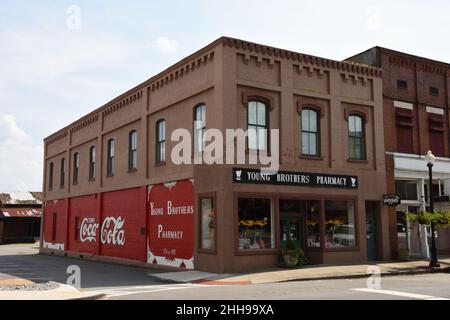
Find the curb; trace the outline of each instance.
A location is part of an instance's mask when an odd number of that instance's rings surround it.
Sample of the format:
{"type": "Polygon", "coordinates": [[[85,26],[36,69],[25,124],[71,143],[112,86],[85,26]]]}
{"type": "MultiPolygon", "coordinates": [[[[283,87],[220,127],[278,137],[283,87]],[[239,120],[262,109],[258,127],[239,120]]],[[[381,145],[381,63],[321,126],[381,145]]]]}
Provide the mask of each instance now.
{"type": "Polygon", "coordinates": [[[89,296],[79,298],[75,298],[67,299],[67,301],[80,301],[97,300],[101,300],[101,299],[106,297],[107,295],[103,293],[99,293],[101,294],[97,294],[89,296]]]}

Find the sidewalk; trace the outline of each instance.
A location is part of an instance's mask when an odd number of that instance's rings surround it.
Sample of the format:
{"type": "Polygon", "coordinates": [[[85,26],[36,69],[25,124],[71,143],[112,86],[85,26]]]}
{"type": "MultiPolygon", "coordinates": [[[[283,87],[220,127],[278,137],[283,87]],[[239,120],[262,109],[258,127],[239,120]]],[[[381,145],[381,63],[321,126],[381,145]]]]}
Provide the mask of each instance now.
{"type": "Polygon", "coordinates": [[[105,295],[94,292],[82,292],[71,286],[60,284],[58,288],[51,290],[39,291],[35,290],[31,291],[25,291],[21,290],[13,291],[0,291],[0,300],[94,300],[99,299],[105,295]]]}
{"type": "Polygon", "coordinates": [[[424,260],[417,260],[405,262],[386,262],[370,264],[347,265],[331,266],[307,266],[302,268],[290,269],[273,269],[262,272],[236,275],[224,275],[205,273],[197,271],[172,272],[152,275],[161,281],[166,282],[201,283],[203,284],[220,285],[254,284],[273,283],[291,281],[306,281],[315,280],[338,279],[361,278],[368,277],[374,273],[369,271],[368,267],[378,266],[380,269],[381,276],[387,276],[407,274],[419,274],[435,272],[443,272],[450,269],[450,258],[439,259],[441,264],[441,268],[432,269],[428,268],[428,261],[424,260]]]}

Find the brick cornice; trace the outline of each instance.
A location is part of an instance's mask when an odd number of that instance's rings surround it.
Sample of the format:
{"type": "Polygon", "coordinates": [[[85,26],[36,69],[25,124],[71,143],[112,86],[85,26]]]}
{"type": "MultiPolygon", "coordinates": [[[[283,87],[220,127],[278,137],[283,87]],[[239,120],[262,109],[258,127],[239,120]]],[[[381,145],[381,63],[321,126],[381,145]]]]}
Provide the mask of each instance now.
{"type": "Polygon", "coordinates": [[[353,62],[343,61],[337,61],[328,59],[281,49],[254,43],[232,38],[224,37],[222,38],[222,45],[228,47],[234,48],[238,50],[247,51],[251,53],[255,53],[265,55],[265,56],[288,60],[304,64],[315,66],[328,68],[372,77],[381,77],[381,70],[376,68],[353,62]]]}

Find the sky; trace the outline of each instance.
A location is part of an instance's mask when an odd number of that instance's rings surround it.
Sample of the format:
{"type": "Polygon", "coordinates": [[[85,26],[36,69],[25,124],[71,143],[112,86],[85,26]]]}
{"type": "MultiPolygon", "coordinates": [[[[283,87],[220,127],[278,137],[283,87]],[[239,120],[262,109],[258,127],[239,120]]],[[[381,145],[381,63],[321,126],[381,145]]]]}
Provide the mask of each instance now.
{"type": "Polygon", "coordinates": [[[42,190],[43,139],[49,135],[187,56],[221,36],[229,36],[294,51],[340,60],[377,45],[450,63],[450,17],[450,2],[441,0],[407,0],[385,1],[343,0],[339,1],[315,0],[200,0],[180,1],[169,0],[123,1],[7,0],[1,0],[0,5],[0,191],[37,191],[42,190]]]}

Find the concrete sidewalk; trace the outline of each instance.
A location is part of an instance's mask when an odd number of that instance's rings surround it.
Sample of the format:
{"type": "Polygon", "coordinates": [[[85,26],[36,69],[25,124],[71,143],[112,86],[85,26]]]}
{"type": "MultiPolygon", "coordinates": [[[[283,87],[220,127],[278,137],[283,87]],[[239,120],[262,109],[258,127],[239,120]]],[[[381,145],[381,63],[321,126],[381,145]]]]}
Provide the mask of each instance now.
{"type": "Polygon", "coordinates": [[[35,290],[31,291],[18,290],[14,291],[0,291],[0,300],[94,300],[102,298],[105,295],[95,292],[82,292],[71,286],[59,284],[58,288],[51,290],[47,290],[39,291],[35,290]]]}
{"type": "Polygon", "coordinates": [[[309,266],[293,269],[273,269],[255,273],[227,275],[204,273],[197,271],[190,271],[163,273],[154,275],[153,276],[161,281],[166,282],[198,283],[216,285],[258,284],[267,283],[273,283],[291,281],[302,281],[331,279],[362,278],[367,277],[373,274],[373,267],[377,265],[381,276],[387,276],[407,274],[419,274],[435,272],[443,272],[450,269],[450,258],[440,259],[441,267],[433,269],[428,268],[428,261],[424,260],[419,260],[404,262],[387,262],[368,264],[329,266],[309,266]]]}

